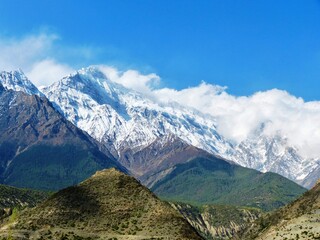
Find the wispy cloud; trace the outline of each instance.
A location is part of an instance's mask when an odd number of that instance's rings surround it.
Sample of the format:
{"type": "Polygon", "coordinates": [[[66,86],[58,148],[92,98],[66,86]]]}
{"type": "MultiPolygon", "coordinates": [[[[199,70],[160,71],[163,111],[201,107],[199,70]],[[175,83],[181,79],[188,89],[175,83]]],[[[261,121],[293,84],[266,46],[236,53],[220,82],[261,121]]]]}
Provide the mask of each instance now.
{"type": "Polygon", "coordinates": [[[156,74],[155,73],[147,74],[141,74],[139,71],[130,69],[122,72],[117,69],[117,68],[105,65],[98,65],[97,67],[111,80],[124,86],[130,89],[132,89],[136,91],[141,92],[147,95],[152,94],[152,92],[155,86],[157,86],[160,81],[160,77],[156,74]]]}
{"type": "Polygon", "coordinates": [[[73,72],[74,70],[73,68],[66,64],[62,64],[57,62],[53,59],[45,59],[34,63],[31,67],[31,68],[28,73],[27,71],[27,76],[31,79],[34,84],[39,87],[42,86],[47,86],[69,74],[73,72]]]}
{"type": "Polygon", "coordinates": [[[20,39],[10,38],[0,38],[0,49],[1,53],[0,58],[0,68],[4,70],[10,69],[19,68],[29,69],[32,64],[36,61],[40,59],[45,57],[51,51],[53,42],[59,37],[53,34],[45,34],[41,33],[37,35],[30,35],[20,39]]]}
{"type": "Polygon", "coordinates": [[[75,61],[70,65],[70,59],[90,59],[95,53],[94,49],[89,47],[77,46],[63,46],[59,40],[60,39],[57,34],[44,32],[41,32],[36,34],[27,35],[21,38],[14,38],[0,37],[0,70],[6,70],[6,71],[21,68],[31,80],[38,86],[47,85],[74,71],[75,61]],[[63,61],[64,59],[68,59],[68,61],[63,61]]]}

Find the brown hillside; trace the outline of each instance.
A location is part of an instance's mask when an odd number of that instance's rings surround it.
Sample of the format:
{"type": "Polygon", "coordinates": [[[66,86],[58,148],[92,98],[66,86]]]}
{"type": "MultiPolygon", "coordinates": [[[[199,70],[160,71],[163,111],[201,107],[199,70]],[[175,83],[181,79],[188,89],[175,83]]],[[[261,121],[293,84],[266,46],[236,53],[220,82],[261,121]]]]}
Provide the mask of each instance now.
{"type": "MultiPolygon", "coordinates": [[[[201,239],[196,232],[181,215],[168,204],[161,201],[151,192],[132,177],[126,175],[114,169],[99,171],[91,177],[77,186],[70,187],[60,191],[34,209],[22,212],[15,224],[11,225],[15,236],[22,235],[26,238],[31,238],[37,236],[41,236],[47,238],[59,239],[64,236],[68,239],[80,239],[84,238],[99,239],[201,239]]],[[[3,230],[8,228],[10,224],[2,226],[4,236],[9,230],[3,230]]]]}
{"type": "Polygon", "coordinates": [[[241,239],[253,239],[266,240],[273,239],[277,240],[284,239],[320,239],[320,180],[316,185],[302,196],[290,204],[282,208],[259,219],[254,226],[242,235],[241,239]]]}

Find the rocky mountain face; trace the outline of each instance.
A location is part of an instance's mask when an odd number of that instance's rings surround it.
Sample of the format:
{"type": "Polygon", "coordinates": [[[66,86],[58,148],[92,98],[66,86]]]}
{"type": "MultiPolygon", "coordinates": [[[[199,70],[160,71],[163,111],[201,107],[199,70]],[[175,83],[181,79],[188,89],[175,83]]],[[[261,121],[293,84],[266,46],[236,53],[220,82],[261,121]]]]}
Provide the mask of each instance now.
{"type": "Polygon", "coordinates": [[[320,159],[307,159],[300,156],[297,149],[289,145],[287,139],[283,137],[279,134],[275,136],[266,136],[263,132],[263,125],[262,128],[258,130],[246,140],[236,146],[234,154],[231,159],[244,166],[264,172],[270,171],[273,172],[278,173],[310,189],[320,176],[320,172],[315,169],[320,169],[320,159]],[[310,174],[314,171],[314,175],[310,174]]]}
{"type": "Polygon", "coordinates": [[[76,127],[62,116],[52,105],[47,98],[36,95],[29,95],[21,91],[7,90],[0,84],[0,183],[21,187],[27,187],[52,190],[72,185],[85,179],[97,170],[112,167],[116,167],[126,171],[112,156],[105,147],[103,147],[86,133],[76,127]]]}
{"type": "Polygon", "coordinates": [[[1,229],[0,236],[8,236],[10,230],[4,230],[11,227],[11,236],[15,237],[19,236],[22,239],[29,239],[34,237],[50,239],[161,239],[174,239],[193,240],[202,239],[187,221],[174,209],[168,204],[161,201],[151,192],[132,177],[126,175],[114,169],[109,169],[98,172],[88,179],[76,186],[70,187],[60,191],[35,208],[27,210],[22,212],[14,222],[7,221],[2,224],[1,229]]]}
{"type": "Polygon", "coordinates": [[[196,207],[189,204],[181,203],[171,203],[171,205],[181,213],[188,221],[204,238],[210,240],[221,239],[231,239],[237,235],[240,232],[252,225],[252,223],[260,217],[262,213],[259,209],[239,207],[218,205],[207,205],[200,207],[196,207]]]}
{"type": "Polygon", "coordinates": [[[284,239],[320,239],[320,182],[319,182],[310,190],[301,196],[300,198],[284,207],[274,212],[269,213],[257,220],[254,225],[246,230],[243,234],[238,237],[240,239],[250,239],[269,240],[273,239],[277,240],[284,239]]]}
{"type": "Polygon", "coordinates": [[[150,188],[158,181],[171,172],[177,164],[185,163],[197,157],[204,157],[209,156],[212,154],[188,144],[173,134],[159,137],[153,142],[143,148],[133,149],[127,149],[121,152],[119,160],[121,164],[131,170],[131,173],[145,185],[150,188]]]}
{"type": "Polygon", "coordinates": [[[305,186],[310,189],[310,188],[314,187],[315,184],[319,178],[320,174],[320,164],[318,164],[318,166],[311,171],[310,172],[303,180],[301,183],[305,186]]]}

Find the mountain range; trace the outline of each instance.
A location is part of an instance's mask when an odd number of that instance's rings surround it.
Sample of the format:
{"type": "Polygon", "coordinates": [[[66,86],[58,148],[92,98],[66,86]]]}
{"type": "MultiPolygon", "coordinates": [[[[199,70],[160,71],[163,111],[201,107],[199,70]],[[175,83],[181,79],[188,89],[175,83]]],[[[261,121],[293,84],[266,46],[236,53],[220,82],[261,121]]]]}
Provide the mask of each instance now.
{"type": "MultiPolygon", "coordinates": [[[[159,148],[153,147],[159,145],[168,145],[174,141],[181,141],[190,146],[196,147],[234,162],[242,166],[265,172],[270,171],[280,174],[308,188],[312,187],[319,177],[320,159],[304,159],[295,147],[289,145],[287,139],[279,134],[272,137],[263,134],[263,125],[253,134],[241,143],[236,145],[224,138],[217,130],[215,118],[210,115],[205,115],[195,110],[181,106],[176,103],[162,104],[138,92],[111,81],[96,67],[88,67],[71,74],[49,86],[37,89],[20,70],[12,72],[1,72],[0,81],[5,88],[22,91],[28,94],[35,94],[39,96],[46,96],[51,102],[54,108],[69,121],[87,133],[94,139],[101,144],[135,176],[143,181],[150,175],[149,168],[146,173],[141,164],[136,162],[135,156],[145,154],[145,161],[158,154],[159,148]],[[152,153],[149,148],[153,148],[152,153]],[[147,152],[152,155],[147,156],[147,152]]],[[[148,184],[153,184],[150,178],[148,184]]]]}
{"type": "MultiPolygon", "coordinates": [[[[58,107],[39,92],[30,95],[23,91],[8,90],[2,87],[0,98],[2,104],[0,110],[0,150],[2,171],[0,173],[2,183],[19,187],[47,190],[56,190],[79,183],[98,170],[114,167],[135,177],[161,197],[165,199],[189,202],[199,205],[215,203],[258,207],[264,210],[270,210],[284,205],[303,193],[305,189],[283,177],[271,173],[263,174],[255,170],[244,167],[189,144],[174,134],[170,133],[160,135],[148,145],[139,147],[134,144],[131,148],[130,143],[126,143],[119,149],[114,148],[113,139],[107,144],[97,141],[85,132],[78,128],[64,117],[58,107]]],[[[14,72],[10,78],[18,78],[22,72],[14,72]]],[[[30,82],[22,86],[33,86],[30,82]]],[[[119,102],[113,102],[119,105],[117,109],[121,109],[119,102]]],[[[68,106],[74,110],[78,108],[68,106]]]]}

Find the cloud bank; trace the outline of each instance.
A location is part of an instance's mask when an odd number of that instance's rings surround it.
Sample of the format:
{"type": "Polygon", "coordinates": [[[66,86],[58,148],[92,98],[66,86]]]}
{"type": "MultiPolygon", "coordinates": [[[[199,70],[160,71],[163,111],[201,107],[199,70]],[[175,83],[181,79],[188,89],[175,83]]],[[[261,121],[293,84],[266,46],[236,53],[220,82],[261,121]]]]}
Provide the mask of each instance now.
{"type": "MultiPolygon", "coordinates": [[[[227,92],[227,88],[203,82],[196,86],[180,90],[165,88],[159,88],[160,77],[154,73],[143,74],[136,70],[120,71],[116,68],[104,65],[98,65],[109,79],[142,93],[154,100],[163,104],[176,102],[183,106],[190,107],[213,116],[217,119],[217,129],[226,138],[238,143],[250,136],[261,124],[265,124],[264,132],[269,135],[273,135],[279,132],[288,139],[289,144],[297,147],[302,155],[306,157],[320,157],[320,101],[306,102],[301,98],[296,97],[283,90],[274,89],[267,91],[257,92],[250,96],[233,96],[227,92]]],[[[60,61],[55,52],[61,47],[57,45],[58,36],[54,34],[47,34],[41,33],[37,35],[30,35],[20,39],[0,38],[0,70],[9,70],[21,68],[26,74],[37,86],[48,85],[75,71],[72,65],[60,61]]],[[[88,49],[73,47],[66,47],[66,52],[80,53],[85,57],[93,53],[88,49]]]]}
{"type": "Polygon", "coordinates": [[[256,93],[251,96],[246,96],[238,97],[228,94],[225,89],[221,89],[221,87],[203,83],[198,86],[178,91],[171,89],[162,89],[155,91],[155,94],[160,101],[175,101],[183,105],[195,108],[205,113],[213,115],[217,118],[218,130],[225,137],[238,143],[245,139],[264,123],[266,124],[264,132],[269,135],[274,135],[280,132],[283,136],[287,137],[290,144],[299,148],[300,153],[304,156],[311,157],[320,157],[320,151],[319,147],[320,139],[320,102],[304,102],[303,98],[298,98],[289,94],[288,92],[276,89],[256,93]]]}

